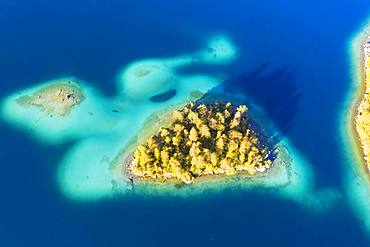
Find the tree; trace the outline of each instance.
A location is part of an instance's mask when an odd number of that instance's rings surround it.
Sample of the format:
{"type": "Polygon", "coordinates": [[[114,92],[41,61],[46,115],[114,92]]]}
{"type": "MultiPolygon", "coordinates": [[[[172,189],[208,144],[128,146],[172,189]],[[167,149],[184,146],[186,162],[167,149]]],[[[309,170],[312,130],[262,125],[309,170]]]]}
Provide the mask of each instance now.
{"type": "Polygon", "coordinates": [[[258,172],[263,172],[271,167],[272,162],[269,158],[269,150],[261,144],[258,136],[249,126],[247,116],[247,107],[243,105],[234,107],[229,103],[223,105],[216,103],[209,105],[201,104],[195,107],[192,103],[185,106],[183,109],[173,112],[171,124],[165,128],[161,128],[157,134],[150,137],[145,144],[138,146],[133,155],[133,160],[131,163],[131,170],[133,174],[138,177],[155,179],[157,181],[165,181],[171,178],[175,178],[183,183],[188,184],[193,182],[195,178],[208,175],[218,175],[223,174],[231,176],[246,171],[252,175],[258,172]]]}

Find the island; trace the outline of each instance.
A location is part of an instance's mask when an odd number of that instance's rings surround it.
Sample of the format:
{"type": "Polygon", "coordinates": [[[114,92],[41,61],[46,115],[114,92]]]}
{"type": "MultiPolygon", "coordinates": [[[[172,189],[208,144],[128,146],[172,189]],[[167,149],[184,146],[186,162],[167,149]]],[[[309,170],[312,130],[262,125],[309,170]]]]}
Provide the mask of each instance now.
{"type": "Polygon", "coordinates": [[[189,184],[198,178],[224,175],[229,176],[244,173],[251,175],[264,172],[269,169],[272,163],[272,151],[266,146],[262,144],[261,139],[253,129],[247,115],[247,109],[245,105],[234,106],[229,102],[225,104],[216,102],[209,105],[189,103],[180,110],[173,111],[172,120],[169,126],[162,127],[157,134],[153,135],[143,144],[138,145],[132,157],[126,165],[126,172],[130,178],[159,182],[174,181],[189,184]]]}
{"type": "Polygon", "coordinates": [[[50,85],[46,85],[29,95],[22,95],[16,99],[17,104],[23,107],[28,107],[35,106],[39,108],[48,115],[54,115],[63,116],[67,115],[71,111],[73,107],[80,104],[85,98],[79,85],[71,80],[65,81],[59,81],[50,85]]]}
{"type": "Polygon", "coordinates": [[[366,229],[370,231],[370,149],[370,96],[369,98],[370,87],[370,19],[365,22],[353,36],[349,45],[349,50],[352,72],[352,86],[349,91],[348,98],[345,102],[342,115],[339,119],[341,128],[343,148],[346,159],[344,160],[343,177],[346,184],[344,188],[354,213],[363,224],[366,229]]]}
{"type": "Polygon", "coordinates": [[[365,162],[365,166],[368,172],[370,172],[370,95],[369,97],[370,89],[370,36],[367,36],[364,44],[362,53],[363,65],[363,69],[361,78],[363,81],[361,92],[362,95],[360,100],[357,105],[354,121],[356,130],[364,158],[365,162]]]}
{"type": "Polygon", "coordinates": [[[117,92],[109,97],[90,83],[75,77],[52,78],[46,81],[37,82],[34,86],[18,90],[0,100],[0,118],[31,135],[34,139],[51,146],[71,144],[57,166],[55,177],[59,188],[63,195],[73,200],[92,201],[136,194],[151,196],[172,196],[189,197],[218,193],[227,188],[247,190],[256,188],[265,189],[275,195],[295,201],[309,208],[327,208],[335,199],[335,191],[315,191],[313,171],[310,164],[285,134],[280,132],[263,108],[248,98],[225,92],[222,88],[222,83],[228,75],[218,66],[216,75],[211,66],[227,65],[235,60],[239,53],[231,39],[223,34],[209,39],[203,48],[173,57],[146,58],[131,62],[118,71],[116,78],[117,92]]]}

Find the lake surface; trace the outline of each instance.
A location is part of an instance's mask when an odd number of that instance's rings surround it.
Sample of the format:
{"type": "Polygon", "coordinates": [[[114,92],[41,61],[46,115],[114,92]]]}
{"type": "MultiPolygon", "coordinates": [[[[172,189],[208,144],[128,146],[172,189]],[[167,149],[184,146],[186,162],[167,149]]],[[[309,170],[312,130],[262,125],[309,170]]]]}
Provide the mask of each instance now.
{"type": "Polygon", "coordinates": [[[232,38],[240,53],[239,60],[223,69],[231,81],[225,90],[231,93],[240,92],[263,106],[270,117],[314,168],[317,190],[331,188],[343,195],[330,209],[319,213],[302,208],[299,204],[257,191],[240,191],[229,189],[220,194],[184,199],[143,197],[136,195],[108,201],[83,203],[69,200],[62,195],[56,183],[56,171],[60,160],[73,143],[51,146],[39,142],[30,134],[26,134],[6,123],[0,122],[0,153],[2,168],[0,175],[0,246],[262,246],[351,246],[369,246],[369,235],[353,212],[344,192],[343,168],[345,157],[340,142],[338,122],[351,82],[351,71],[347,43],[370,14],[370,2],[366,0],[243,1],[151,1],[147,0],[125,1],[90,1],[84,4],[69,0],[60,2],[35,0],[31,1],[0,1],[0,99],[19,89],[29,87],[38,82],[64,76],[75,76],[89,82],[109,96],[116,94],[115,77],[122,66],[135,60],[150,57],[165,57],[190,52],[199,48],[210,35],[221,32],[232,38]]]}

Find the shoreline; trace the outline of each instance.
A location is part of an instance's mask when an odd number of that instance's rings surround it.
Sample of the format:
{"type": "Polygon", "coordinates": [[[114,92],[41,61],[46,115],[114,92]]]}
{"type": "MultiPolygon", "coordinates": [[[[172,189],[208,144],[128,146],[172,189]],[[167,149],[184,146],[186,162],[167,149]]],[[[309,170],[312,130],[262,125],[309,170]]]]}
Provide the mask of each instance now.
{"type": "Polygon", "coordinates": [[[367,163],[362,143],[357,128],[356,120],[358,115],[359,105],[363,102],[367,87],[367,79],[365,67],[366,58],[365,57],[364,45],[369,41],[370,31],[370,26],[361,32],[359,36],[355,38],[352,45],[351,50],[353,62],[352,66],[354,71],[352,76],[355,83],[355,88],[352,89],[350,106],[347,115],[347,133],[351,139],[352,143],[352,148],[355,155],[356,162],[360,166],[359,171],[364,176],[366,180],[370,183],[370,172],[367,168],[367,163]]]}
{"type": "MultiPolygon", "coordinates": [[[[175,178],[168,179],[161,181],[157,181],[154,179],[138,177],[131,173],[130,172],[130,162],[132,162],[132,154],[136,148],[137,145],[144,142],[152,135],[164,125],[168,124],[174,110],[182,108],[185,103],[182,104],[174,105],[166,109],[154,113],[146,119],[140,132],[130,140],[111,163],[112,170],[125,181],[132,186],[134,182],[141,185],[158,186],[182,186],[182,183],[175,178]]],[[[216,184],[227,180],[244,179],[249,182],[250,182],[277,177],[287,174],[286,185],[290,184],[291,176],[291,168],[292,158],[291,158],[287,147],[282,142],[275,145],[277,152],[273,152],[276,158],[270,168],[263,172],[260,172],[253,175],[248,174],[246,171],[232,175],[220,174],[212,174],[196,177],[190,185],[195,186],[208,183],[212,183],[216,184]]],[[[274,133],[274,128],[268,120],[264,112],[256,106],[252,104],[249,109],[252,113],[250,117],[260,127],[259,134],[265,136],[274,133]]],[[[240,100],[239,98],[234,96],[231,101],[233,102],[240,100]]]]}
{"type": "Polygon", "coordinates": [[[370,231],[370,174],[367,170],[366,162],[364,153],[362,149],[362,145],[357,132],[356,125],[357,108],[362,100],[366,90],[365,75],[364,41],[370,34],[370,19],[367,19],[352,36],[348,39],[347,50],[350,73],[349,82],[349,88],[342,108],[338,116],[339,134],[340,142],[342,143],[343,157],[344,159],[342,163],[343,182],[345,193],[354,214],[358,220],[363,226],[365,231],[370,231]]]}
{"type": "Polygon", "coordinates": [[[128,178],[129,182],[135,184],[137,181],[140,185],[159,186],[164,186],[168,185],[177,186],[195,186],[200,185],[204,183],[216,183],[223,182],[227,180],[232,180],[245,179],[245,181],[251,182],[271,176],[278,175],[282,172],[286,172],[288,175],[288,179],[286,185],[290,183],[291,174],[290,173],[290,167],[289,156],[287,148],[282,144],[278,144],[276,149],[278,149],[280,154],[271,167],[271,168],[263,172],[251,175],[246,171],[241,172],[233,175],[219,174],[210,174],[201,176],[194,178],[194,181],[190,184],[186,184],[181,182],[175,178],[167,179],[163,181],[157,181],[154,179],[148,178],[138,177],[131,173],[130,172],[130,162],[132,162],[132,154],[129,154],[125,159],[125,163],[122,168],[123,169],[122,173],[128,178]]]}

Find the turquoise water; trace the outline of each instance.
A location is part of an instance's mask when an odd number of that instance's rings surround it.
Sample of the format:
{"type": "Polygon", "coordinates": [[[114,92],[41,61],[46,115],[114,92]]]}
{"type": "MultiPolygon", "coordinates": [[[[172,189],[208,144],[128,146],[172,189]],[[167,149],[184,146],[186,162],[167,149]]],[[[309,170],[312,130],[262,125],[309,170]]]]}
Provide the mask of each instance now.
{"type": "Polygon", "coordinates": [[[215,245],[244,246],[248,243],[260,246],[275,244],[290,246],[347,246],[354,243],[358,246],[368,246],[369,234],[348,198],[344,167],[348,165],[339,134],[339,125],[342,108],[351,84],[348,42],[370,13],[370,4],[366,1],[342,1],[265,1],[215,2],[178,1],[174,2],[128,1],[124,3],[117,1],[94,1],[87,4],[77,4],[70,0],[59,3],[48,3],[44,1],[9,1],[0,3],[0,25],[3,37],[0,41],[1,98],[21,89],[30,87],[39,82],[66,76],[75,76],[89,83],[109,97],[116,95],[116,77],[122,67],[133,61],[150,57],[171,57],[196,51],[214,34],[223,33],[232,38],[239,51],[238,61],[226,66],[214,66],[202,65],[180,71],[185,75],[203,70],[229,80],[223,84],[226,92],[243,94],[265,109],[269,116],[313,168],[316,190],[332,189],[342,196],[327,210],[318,212],[307,209],[300,204],[262,191],[250,191],[228,188],[224,192],[193,198],[154,198],[137,195],[129,195],[108,201],[83,203],[66,198],[58,186],[56,175],[61,160],[75,143],[71,140],[65,144],[46,145],[29,132],[22,132],[6,123],[1,123],[1,156],[4,169],[0,176],[0,188],[3,198],[0,208],[0,242],[4,246],[72,246],[155,245],[162,246],[185,245],[215,245]]]}

